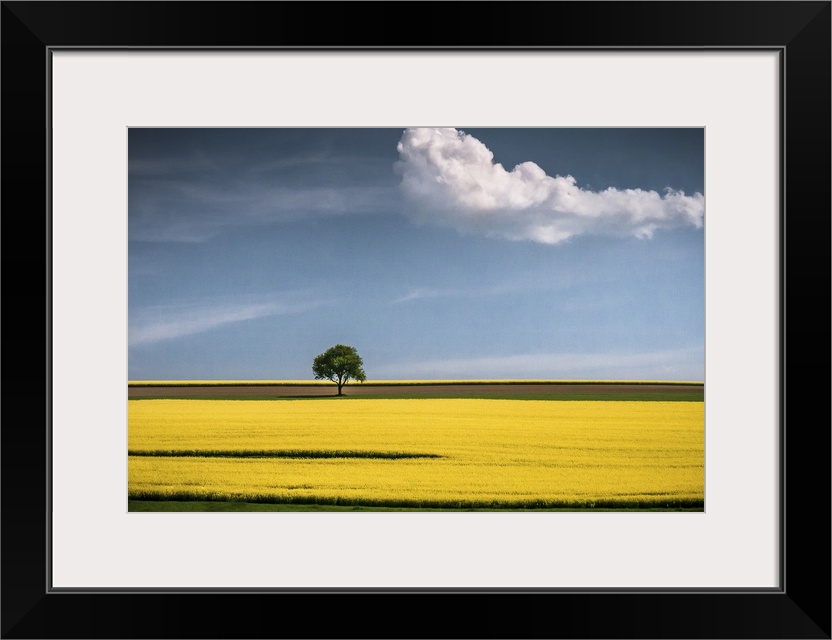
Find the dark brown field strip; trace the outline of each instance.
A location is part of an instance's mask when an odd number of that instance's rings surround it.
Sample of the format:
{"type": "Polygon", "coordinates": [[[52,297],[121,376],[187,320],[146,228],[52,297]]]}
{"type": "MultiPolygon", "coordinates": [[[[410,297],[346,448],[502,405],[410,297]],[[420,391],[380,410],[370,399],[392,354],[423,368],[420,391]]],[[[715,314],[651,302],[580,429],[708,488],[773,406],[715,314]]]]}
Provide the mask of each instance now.
{"type": "MultiPolygon", "coordinates": [[[[583,384],[509,383],[505,384],[460,384],[374,385],[351,384],[344,387],[343,394],[355,397],[365,396],[420,397],[429,398],[456,397],[468,395],[482,396],[574,395],[691,394],[702,394],[704,386],[700,384],[583,384]]],[[[246,397],[313,397],[336,396],[335,386],[317,385],[302,386],[252,385],[192,386],[165,386],[154,386],[128,387],[128,397],[133,398],[151,397],[155,398],[246,397]]]]}
{"type": "MultiPolygon", "coordinates": [[[[213,502],[219,504],[238,505],[228,511],[253,511],[258,509],[247,509],[243,505],[271,504],[282,505],[310,506],[310,512],[326,506],[337,507],[363,507],[410,511],[435,510],[460,510],[519,511],[552,510],[579,512],[598,511],[704,511],[704,501],[700,499],[675,499],[669,496],[667,500],[656,499],[663,494],[657,494],[651,499],[618,497],[610,499],[595,499],[589,498],[578,501],[523,499],[499,501],[469,499],[397,500],[381,499],[367,500],[339,497],[307,496],[300,495],[291,497],[259,496],[255,498],[242,495],[230,498],[215,498],[202,493],[185,491],[163,494],[151,491],[130,491],[127,500],[137,505],[144,502],[145,508],[127,508],[131,511],[192,511],[183,507],[181,503],[195,503],[204,505],[213,502]],[[157,502],[158,508],[147,508],[147,503],[157,502]],[[169,503],[176,505],[172,508],[164,508],[169,503]]],[[[195,510],[209,511],[216,510],[203,507],[195,510]]],[[[301,512],[306,509],[294,509],[301,512]]]]}

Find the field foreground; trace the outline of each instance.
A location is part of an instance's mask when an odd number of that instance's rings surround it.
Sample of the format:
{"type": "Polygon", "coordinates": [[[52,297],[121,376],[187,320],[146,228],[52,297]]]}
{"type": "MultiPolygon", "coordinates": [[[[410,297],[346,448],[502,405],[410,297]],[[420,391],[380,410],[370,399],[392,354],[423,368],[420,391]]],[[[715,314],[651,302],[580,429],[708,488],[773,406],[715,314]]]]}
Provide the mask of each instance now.
{"type": "Polygon", "coordinates": [[[467,509],[703,508],[704,502],[704,406],[702,402],[563,401],[461,398],[363,399],[318,398],[293,400],[136,399],[129,401],[128,497],[135,501],[225,501],[303,505],[467,509]]]}

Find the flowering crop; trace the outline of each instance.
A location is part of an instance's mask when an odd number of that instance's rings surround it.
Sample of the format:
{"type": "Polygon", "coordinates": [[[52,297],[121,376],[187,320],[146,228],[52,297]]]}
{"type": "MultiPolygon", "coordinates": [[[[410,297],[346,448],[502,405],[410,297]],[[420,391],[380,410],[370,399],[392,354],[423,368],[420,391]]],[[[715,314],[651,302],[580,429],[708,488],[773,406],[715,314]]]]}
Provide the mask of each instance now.
{"type": "Polygon", "coordinates": [[[129,497],[141,499],[227,500],[420,507],[503,507],[507,508],[584,507],[702,507],[704,502],[704,410],[702,402],[625,402],[462,399],[324,399],[252,401],[237,400],[129,400],[129,497]]]}

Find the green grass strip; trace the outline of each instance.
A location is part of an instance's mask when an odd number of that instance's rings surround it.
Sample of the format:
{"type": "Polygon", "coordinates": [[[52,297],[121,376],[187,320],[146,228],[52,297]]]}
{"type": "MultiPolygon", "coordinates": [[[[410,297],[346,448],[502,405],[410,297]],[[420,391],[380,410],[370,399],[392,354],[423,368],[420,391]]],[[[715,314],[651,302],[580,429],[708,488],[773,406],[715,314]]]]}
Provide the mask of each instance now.
{"type": "Polygon", "coordinates": [[[297,400],[403,400],[464,399],[525,400],[561,401],[597,401],[682,402],[704,402],[704,393],[697,392],[677,393],[619,393],[597,394],[590,393],[568,394],[555,393],[549,394],[453,394],[443,395],[439,393],[429,395],[405,394],[385,395],[279,396],[258,395],[244,396],[207,395],[199,396],[150,396],[130,397],[129,401],[154,400],[227,400],[242,401],[251,400],[255,401],[274,400],[288,401],[297,400]]]}
{"type": "Polygon", "coordinates": [[[318,459],[341,458],[390,459],[440,458],[438,454],[407,452],[365,451],[357,450],[336,451],[314,450],[129,450],[127,455],[138,457],[187,457],[210,458],[287,458],[318,459]]]}
{"type": "MultiPolygon", "coordinates": [[[[378,380],[361,383],[350,382],[348,386],[380,387],[433,386],[463,386],[502,385],[662,385],[685,386],[705,386],[703,381],[625,380],[547,380],[537,379],[485,380],[378,380]]],[[[128,387],[213,387],[242,386],[257,387],[328,386],[334,384],[328,381],[308,380],[276,381],[249,381],[245,380],[235,381],[184,381],[170,380],[168,381],[128,381],[128,387]]]]}

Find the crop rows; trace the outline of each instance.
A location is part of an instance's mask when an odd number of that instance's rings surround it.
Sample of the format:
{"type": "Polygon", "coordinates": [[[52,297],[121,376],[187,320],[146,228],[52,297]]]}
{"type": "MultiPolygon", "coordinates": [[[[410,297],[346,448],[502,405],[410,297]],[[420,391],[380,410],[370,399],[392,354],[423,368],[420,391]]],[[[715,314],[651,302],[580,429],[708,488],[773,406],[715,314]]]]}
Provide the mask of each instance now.
{"type": "Polygon", "coordinates": [[[704,500],[704,414],[702,402],[566,402],[466,399],[352,400],[322,399],[305,401],[256,401],[146,400],[129,402],[129,497],[138,499],[209,500],[428,507],[503,507],[507,508],[584,507],[702,507],[704,500]]]}

